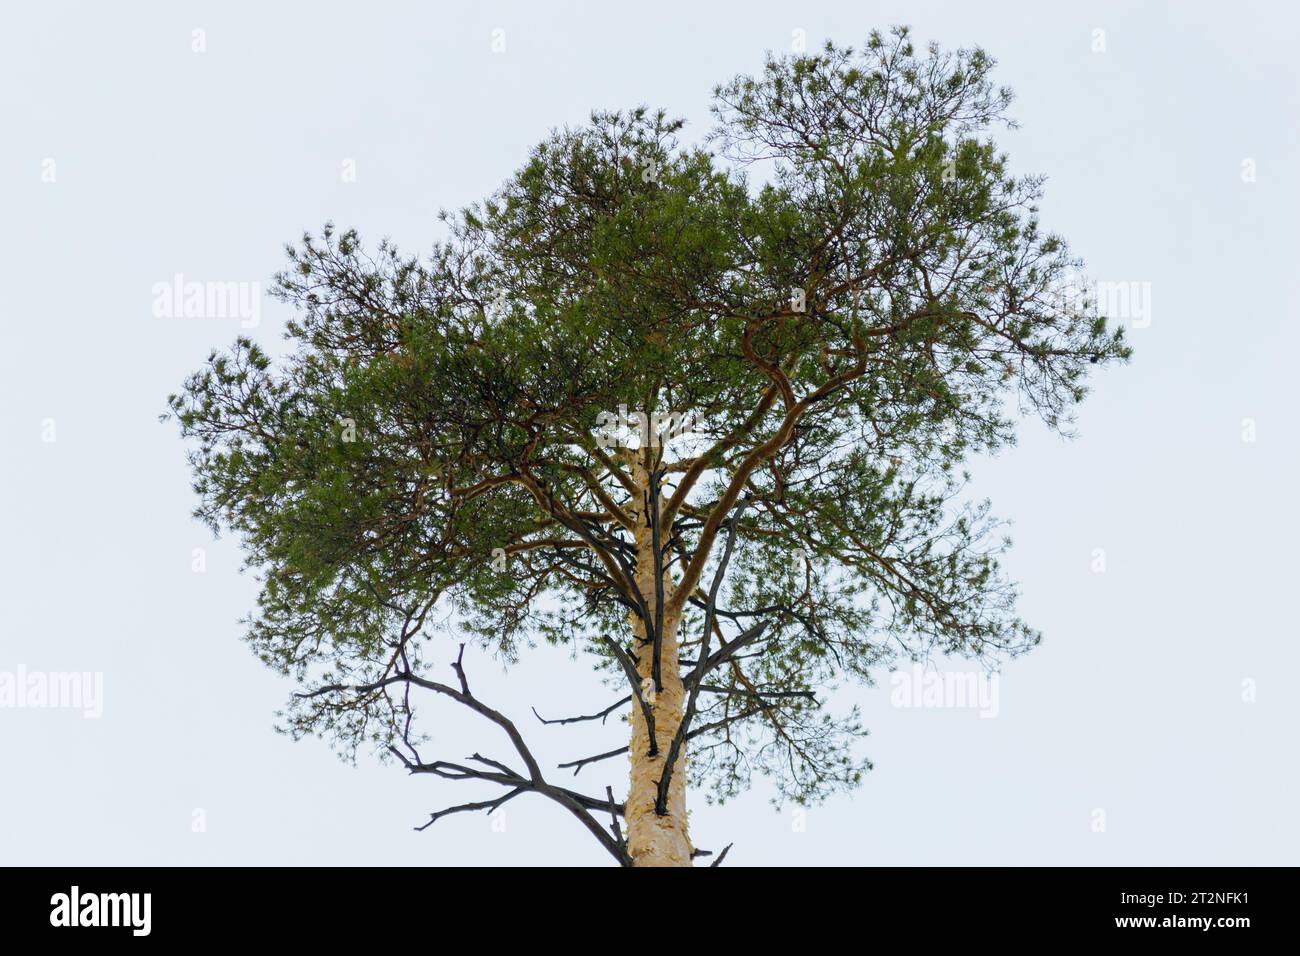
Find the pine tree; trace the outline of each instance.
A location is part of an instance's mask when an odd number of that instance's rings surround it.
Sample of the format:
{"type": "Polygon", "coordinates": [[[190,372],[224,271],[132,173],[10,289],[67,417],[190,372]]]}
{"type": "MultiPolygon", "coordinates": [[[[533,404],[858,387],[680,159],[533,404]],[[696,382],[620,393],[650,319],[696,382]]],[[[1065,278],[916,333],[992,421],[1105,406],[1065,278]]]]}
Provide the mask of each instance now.
{"type": "Polygon", "coordinates": [[[1041,231],[1035,213],[1042,180],[1013,176],[991,137],[1011,99],[988,78],[994,62],[978,50],[916,52],[905,28],[852,47],[778,59],[715,90],[716,128],[703,147],[680,144],[681,122],[649,108],[595,114],[588,125],[553,132],[493,196],[445,219],[448,236],[426,257],[407,257],[386,241],[367,254],[355,232],[327,228],[292,247],[276,292],[297,308],[290,355],[277,363],[248,338],[210,359],[169,402],[188,439],[202,519],[239,534],[262,588],[247,637],[262,660],[302,682],[284,719],[292,733],[330,735],[350,750],[375,744],[413,772],[494,785],[490,797],[435,813],[493,809],[522,794],[541,794],[566,808],[623,865],[689,866],[696,855],[685,815],[688,784],[722,800],[748,788],[755,770],[773,779],[781,798],[805,803],[856,784],[868,764],[854,756],[858,714],[831,714],[818,694],[840,678],[865,679],[894,659],[956,653],[994,665],[1040,639],[1015,613],[1016,589],[999,570],[999,524],[963,491],[966,462],[1009,443],[1025,411],[1064,429],[1091,365],[1128,358],[1121,332],[1065,286],[1080,267],[1059,237],[1041,231]],[[622,698],[588,721],[622,710],[630,724],[625,746],[568,765],[582,767],[626,754],[632,774],[624,801],[559,785],[544,773],[511,716],[524,702],[491,707],[472,692],[463,657],[467,643],[521,666],[538,638],[578,648],[599,682],[621,681],[622,698]],[[502,728],[514,750],[510,758],[431,759],[422,754],[415,711],[426,694],[458,702],[502,728]],[[463,639],[452,670],[429,622],[433,609],[452,610],[463,639]]]}

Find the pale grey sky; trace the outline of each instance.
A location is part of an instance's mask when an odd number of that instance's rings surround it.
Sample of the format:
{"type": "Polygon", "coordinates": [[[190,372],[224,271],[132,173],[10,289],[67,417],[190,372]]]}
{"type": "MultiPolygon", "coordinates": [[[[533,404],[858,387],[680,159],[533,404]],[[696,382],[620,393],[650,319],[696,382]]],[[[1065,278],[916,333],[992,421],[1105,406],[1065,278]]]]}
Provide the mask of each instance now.
{"type": "MultiPolygon", "coordinates": [[[[1042,647],[1003,670],[995,720],[968,709],[893,708],[889,682],[834,698],[863,704],[874,768],[861,788],[797,819],[771,808],[761,787],[721,810],[692,802],[694,842],[709,849],[734,841],[731,864],[1298,864],[1297,753],[1300,653],[1295,616],[1298,440],[1293,361],[1300,343],[1297,245],[1300,79],[1294,10],[1278,3],[751,3],[477,3],[469,13],[401,3],[151,3],[126,12],[95,4],[26,4],[9,9],[0,39],[0,273],[4,288],[0,353],[0,672],[101,672],[103,717],[62,709],[0,708],[0,864],[605,864],[603,852],[568,816],[540,798],[510,803],[502,833],[481,816],[457,816],[414,834],[429,810],[470,798],[463,786],[412,778],[368,759],[350,769],[318,742],[293,743],[270,729],[292,686],[264,669],[238,639],[256,593],[232,540],[215,541],[188,515],[194,503],[176,427],[157,423],[165,398],[209,351],[244,331],[278,348],[286,308],[264,299],[258,322],[154,316],[154,284],[185,278],[265,284],[282,263],[281,244],[329,219],[417,250],[437,236],[435,213],[489,193],[551,126],[583,120],[591,109],[657,104],[690,119],[687,136],[704,136],[712,85],[790,48],[793,33],[858,43],[871,28],[911,22],[919,39],[985,47],[998,61],[1023,129],[1005,139],[1017,169],[1049,174],[1043,221],[1066,235],[1097,278],[1149,291],[1150,317],[1132,322],[1133,364],[1101,375],[1068,443],[1031,424],[1017,449],[975,464],[976,486],[1015,527],[1009,571],[1023,583],[1023,615],[1046,634],[1042,647]],[[193,572],[193,549],[206,549],[206,572],[193,572]]],[[[587,753],[560,730],[530,726],[529,704],[546,713],[605,706],[606,695],[560,652],[544,651],[508,677],[481,656],[466,658],[478,691],[520,720],[549,759],[587,753]]],[[[449,708],[436,735],[457,756],[498,739],[449,708]]],[[[626,778],[619,761],[583,772],[590,791],[626,778]]],[[[613,747],[623,729],[614,724],[583,739],[613,747]]]]}

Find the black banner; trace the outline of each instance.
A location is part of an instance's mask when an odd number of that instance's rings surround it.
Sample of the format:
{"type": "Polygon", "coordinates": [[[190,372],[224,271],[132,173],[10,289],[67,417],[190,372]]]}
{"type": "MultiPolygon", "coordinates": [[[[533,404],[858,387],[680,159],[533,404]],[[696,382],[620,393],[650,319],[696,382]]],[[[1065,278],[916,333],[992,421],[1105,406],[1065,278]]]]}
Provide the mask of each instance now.
{"type": "Polygon", "coordinates": [[[681,919],[684,933],[698,901],[713,918],[726,915],[726,937],[764,933],[785,919],[800,934],[837,936],[856,925],[873,940],[877,930],[914,938],[919,947],[940,940],[981,942],[1108,937],[1177,946],[1203,940],[1219,946],[1290,932],[1295,870],[1260,868],[1079,868],[717,869],[714,873],[678,876],[681,882],[651,889],[668,876],[583,870],[304,869],[20,868],[5,870],[0,912],[6,942],[74,936],[83,944],[149,945],[147,941],[379,943],[437,926],[440,934],[462,924],[493,939],[556,938],[570,928],[584,937],[603,926],[651,939],[655,919],[681,919]],[[676,915],[665,912],[661,887],[670,885],[681,905],[676,915]],[[638,893],[648,891],[656,911],[637,911],[638,893]],[[517,918],[513,914],[539,911],[550,916],[517,918]]]}

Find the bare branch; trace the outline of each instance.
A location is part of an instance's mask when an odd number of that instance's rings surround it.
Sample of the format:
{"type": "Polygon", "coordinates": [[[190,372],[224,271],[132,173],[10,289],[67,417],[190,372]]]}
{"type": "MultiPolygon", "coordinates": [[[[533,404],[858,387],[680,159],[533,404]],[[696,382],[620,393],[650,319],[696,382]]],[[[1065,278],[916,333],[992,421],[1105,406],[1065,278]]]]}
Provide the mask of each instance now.
{"type": "Polygon", "coordinates": [[[602,635],[601,639],[613,652],[621,665],[629,681],[647,726],[649,745],[647,756],[653,757],[658,755],[658,749],[655,731],[655,724],[653,712],[641,692],[639,675],[636,670],[635,664],[625,650],[616,642],[606,635],[602,635]]]}
{"type": "Polygon", "coordinates": [[[608,715],[632,700],[632,695],[627,695],[603,710],[593,714],[559,719],[545,719],[532,707],[532,711],[542,724],[551,725],[562,725],[594,720],[599,720],[604,723],[608,715]]]}

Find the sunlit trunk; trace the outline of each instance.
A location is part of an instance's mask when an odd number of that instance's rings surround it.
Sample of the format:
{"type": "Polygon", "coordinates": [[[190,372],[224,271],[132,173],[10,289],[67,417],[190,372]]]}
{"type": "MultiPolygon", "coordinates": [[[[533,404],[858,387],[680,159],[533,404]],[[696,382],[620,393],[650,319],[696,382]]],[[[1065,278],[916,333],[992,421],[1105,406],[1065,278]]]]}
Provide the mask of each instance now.
{"type": "MultiPolygon", "coordinates": [[[[656,691],[652,682],[653,644],[646,641],[647,630],[637,615],[632,615],[633,644],[637,657],[637,666],[647,698],[653,697],[651,707],[659,753],[650,757],[650,739],[643,714],[634,697],[632,709],[630,750],[631,776],[626,806],[627,848],[635,866],[690,866],[692,853],[685,802],[686,789],[685,746],[679,753],[670,782],[665,815],[656,814],[656,800],[667,754],[684,712],[685,694],[678,663],[678,618],[665,615],[660,657],[662,689],[656,691]]],[[[655,592],[653,536],[641,502],[636,502],[637,586],[649,604],[652,618],[655,612],[655,592]]],[[[644,470],[638,467],[633,472],[642,488],[649,484],[644,470]]],[[[664,600],[672,595],[670,576],[664,573],[664,600]]]]}

